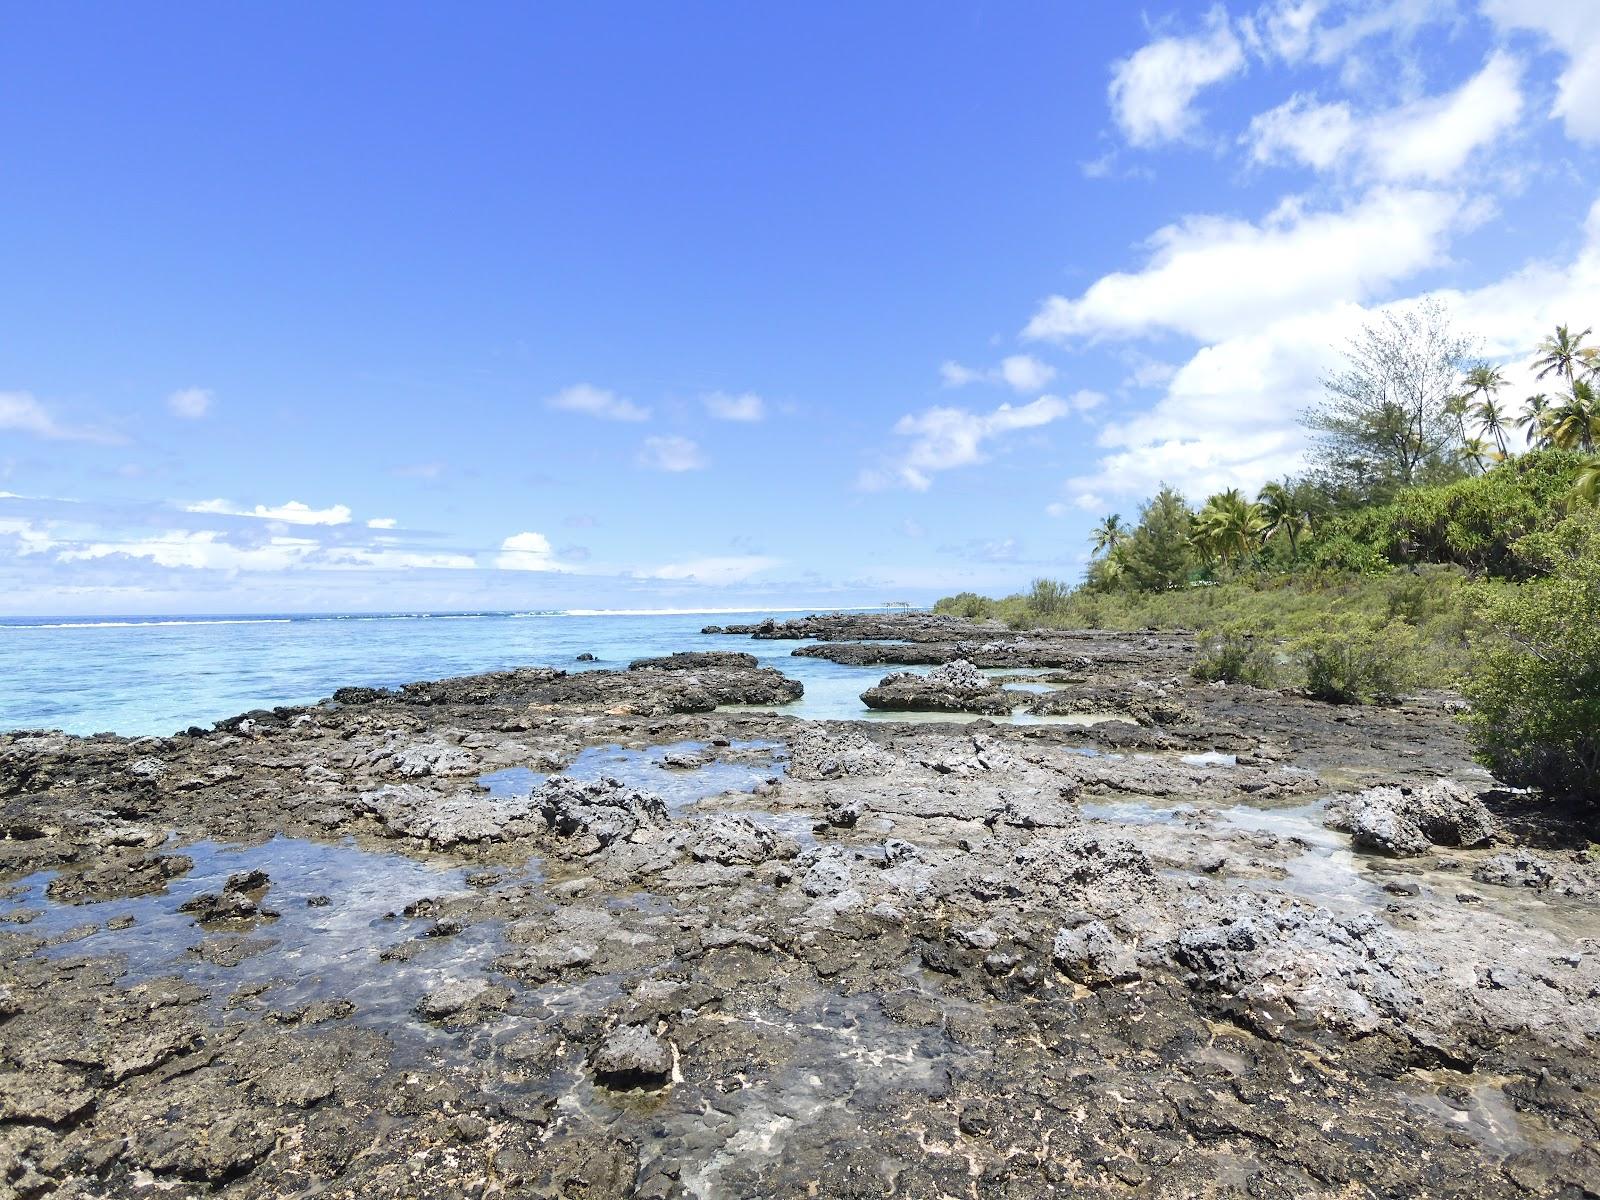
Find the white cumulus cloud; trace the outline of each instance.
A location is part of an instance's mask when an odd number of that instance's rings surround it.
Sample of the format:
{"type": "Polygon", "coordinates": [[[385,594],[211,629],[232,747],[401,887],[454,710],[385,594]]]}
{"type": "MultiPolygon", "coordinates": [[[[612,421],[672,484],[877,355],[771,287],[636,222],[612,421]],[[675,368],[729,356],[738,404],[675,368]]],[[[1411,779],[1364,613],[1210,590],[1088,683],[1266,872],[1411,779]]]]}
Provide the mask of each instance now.
{"type": "Polygon", "coordinates": [[[503,540],[500,552],[495,559],[495,566],[503,570],[545,571],[560,570],[559,564],[555,560],[552,546],[547,537],[540,532],[526,531],[508,536],[503,540]]]}
{"type": "Polygon", "coordinates": [[[1349,105],[1343,102],[1322,104],[1311,96],[1297,94],[1284,103],[1253,118],[1246,136],[1252,159],[1259,163],[1270,163],[1286,159],[1300,162],[1320,170],[1328,170],[1342,160],[1356,135],[1356,120],[1349,105]]]}
{"type": "MultiPolygon", "coordinates": [[[[1368,306],[1347,302],[1296,313],[1202,347],[1176,372],[1161,399],[1150,409],[1104,427],[1098,440],[1104,452],[1093,472],[1069,481],[1070,487],[1130,498],[1146,496],[1164,481],[1197,497],[1232,486],[1249,489],[1302,468],[1306,437],[1298,416],[1322,397],[1321,377],[1339,362],[1339,348],[1377,312],[1416,303],[1418,296],[1368,306]]],[[[1514,407],[1527,394],[1543,387],[1535,384],[1527,367],[1535,343],[1559,322],[1589,320],[1583,315],[1595,306],[1593,280],[1600,276],[1600,200],[1587,215],[1582,249],[1568,262],[1536,260],[1495,281],[1474,288],[1436,290],[1461,333],[1482,337],[1485,356],[1501,363],[1512,384],[1505,396],[1514,407]]]]}
{"type": "Polygon", "coordinates": [[[1192,105],[1201,91],[1244,70],[1246,63],[1243,47],[1231,27],[1225,9],[1219,5],[1208,14],[1205,31],[1192,36],[1168,36],[1152,41],[1113,67],[1109,96],[1114,118],[1131,144],[1146,146],[1179,139],[1191,132],[1199,120],[1192,105]]]}
{"type": "MultiPolygon", "coordinates": [[[[18,540],[13,552],[19,556],[42,553],[58,545],[56,538],[45,528],[36,525],[28,519],[0,517],[0,537],[12,537],[18,540]]],[[[12,493],[0,493],[5,498],[19,498],[12,493]]]]}
{"type": "Polygon", "coordinates": [[[1463,198],[1453,193],[1378,187],[1346,209],[1314,210],[1295,198],[1283,201],[1259,223],[1219,216],[1193,215],[1157,231],[1147,242],[1148,258],[1142,270],[1104,275],[1077,298],[1049,297],[1023,331],[1025,337],[1055,341],[1103,337],[1129,338],[1167,330],[1210,342],[1259,329],[1282,315],[1353,299],[1367,299],[1386,286],[1446,260],[1449,234],[1462,224],[1469,210],[1463,198]]]}

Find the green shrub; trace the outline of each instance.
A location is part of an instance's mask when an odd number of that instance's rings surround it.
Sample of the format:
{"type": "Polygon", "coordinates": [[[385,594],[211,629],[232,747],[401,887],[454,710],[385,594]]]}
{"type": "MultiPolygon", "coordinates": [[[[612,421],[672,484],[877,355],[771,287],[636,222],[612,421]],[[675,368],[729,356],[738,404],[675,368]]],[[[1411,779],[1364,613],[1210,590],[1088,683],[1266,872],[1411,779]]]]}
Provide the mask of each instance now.
{"type": "Polygon", "coordinates": [[[1314,567],[1322,571],[1347,572],[1362,575],[1379,575],[1389,569],[1389,562],[1381,549],[1346,533],[1341,533],[1318,542],[1312,551],[1311,560],[1314,567]]]}
{"type": "Polygon", "coordinates": [[[1420,627],[1453,611],[1459,604],[1459,589],[1465,581],[1465,573],[1459,568],[1450,566],[1424,565],[1408,571],[1396,573],[1385,579],[1386,606],[1389,619],[1420,627]]]}
{"type": "Polygon", "coordinates": [[[1272,648],[1260,639],[1237,629],[1228,629],[1203,639],[1200,655],[1191,670],[1192,677],[1201,682],[1225,682],[1263,688],[1275,687],[1277,678],[1277,664],[1272,648]]]}
{"type": "Polygon", "coordinates": [[[1044,578],[1034,579],[1027,597],[1028,607],[1035,613],[1047,618],[1055,615],[1061,611],[1071,593],[1071,588],[1061,582],[1044,578]]]}
{"type": "Polygon", "coordinates": [[[1331,620],[1319,631],[1301,640],[1296,647],[1308,694],[1336,704],[1393,703],[1417,685],[1421,674],[1419,638],[1415,630],[1403,624],[1374,624],[1357,616],[1331,620]]]}
{"type": "Polygon", "coordinates": [[[1452,564],[1500,578],[1521,579],[1537,575],[1541,567],[1518,548],[1523,539],[1552,527],[1565,512],[1572,482],[1582,463],[1581,457],[1565,450],[1539,450],[1519,455],[1480,475],[1441,485],[1401,489],[1390,502],[1344,511],[1328,523],[1311,555],[1315,565],[1370,574],[1389,564],[1437,563],[1452,564]]]}
{"type": "Polygon", "coordinates": [[[935,603],[934,612],[945,615],[951,615],[969,619],[985,618],[993,614],[994,602],[969,591],[942,598],[935,603]]]}
{"type": "Polygon", "coordinates": [[[1566,554],[1553,562],[1554,575],[1500,596],[1488,609],[1465,692],[1472,705],[1467,721],[1479,759],[1505,782],[1600,801],[1600,514],[1588,513],[1572,516],[1549,548],[1554,555],[1561,540],[1566,542],[1566,554]]]}

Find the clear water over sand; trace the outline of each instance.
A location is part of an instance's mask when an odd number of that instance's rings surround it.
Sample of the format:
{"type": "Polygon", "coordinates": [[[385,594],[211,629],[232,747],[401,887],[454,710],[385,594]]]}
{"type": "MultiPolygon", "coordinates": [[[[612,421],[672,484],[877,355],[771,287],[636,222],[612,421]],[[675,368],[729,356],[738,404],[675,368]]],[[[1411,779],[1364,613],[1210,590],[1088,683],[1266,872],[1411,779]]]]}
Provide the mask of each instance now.
{"type": "Polygon", "coordinates": [[[754,623],[776,612],[645,615],[521,615],[501,614],[328,618],[144,618],[112,619],[0,618],[0,729],[57,728],[73,733],[169,734],[256,708],[313,702],[346,685],[393,686],[407,682],[523,666],[553,666],[571,670],[624,667],[632,659],[684,650],[733,650],[750,652],[805,684],[806,700],[786,710],[810,717],[864,716],[858,696],[890,668],[853,668],[789,654],[800,642],[700,635],[705,624],[754,623]],[[579,653],[593,653],[597,662],[577,663],[579,653]]]}

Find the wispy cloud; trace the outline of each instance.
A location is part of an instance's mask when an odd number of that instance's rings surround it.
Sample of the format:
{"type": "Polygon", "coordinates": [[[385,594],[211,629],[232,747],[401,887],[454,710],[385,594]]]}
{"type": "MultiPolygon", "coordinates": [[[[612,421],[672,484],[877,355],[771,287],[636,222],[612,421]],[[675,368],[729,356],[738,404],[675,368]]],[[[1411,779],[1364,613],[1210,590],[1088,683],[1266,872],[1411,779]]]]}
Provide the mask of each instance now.
{"type": "Polygon", "coordinates": [[[193,420],[205,417],[209,412],[214,400],[214,394],[210,390],[197,387],[190,387],[173,392],[167,396],[167,404],[170,411],[180,418],[193,420]]]}
{"type": "MultiPolygon", "coordinates": [[[[196,502],[185,506],[185,512],[248,517],[300,525],[317,525],[332,526],[348,524],[352,517],[352,510],[346,505],[334,505],[324,509],[314,509],[301,502],[292,500],[277,506],[256,505],[249,509],[240,507],[227,500],[218,498],[196,502]]],[[[374,524],[374,528],[388,528],[374,524]]]]}
{"type": "Polygon", "coordinates": [[[902,417],[894,427],[894,434],[909,440],[903,452],[886,467],[862,472],[857,485],[867,491],[899,486],[923,492],[931,486],[932,474],[985,461],[986,444],[1010,432],[1043,426],[1081,410],[1078,404],[1053,396],[1045,396],[1021,406],[1003,404],[987,414],[954,407],[936,407],[902,417]]]}
{"type": "Polygon", "coordinates": [[[1503,51],[1492,53],[1480,71],[1450,93],[1422,98],[1366,116],[1357,116],[1348,102],[1321,103],[1303,93],[1253,119],[1245,138],[1255,163],[1295,161],[1322,171],[1340,168],[1368,179],[1391,182],[1420,181],[1445,184],[1457,178],[1477,153],[1517,127],[1523,112],[1522,62],[1503,51]]]}
{"type": "Polygon", "coordinates": [[[939,547],[940,552],[970,561],[991,563],[1014,562],[1021,557],[1021,545],[1015,537],[993,539],[972,539],[965,542],[946,544],[939,547]]]}
{"type": "Polygon", "coordinates": [[[259,544],[239,545],[227,540],[225,534],[211,530],[171,530],[144,537],[83,543],[60,551],[57,561],[72,562],[121,557],[147,559],[159,566],[173,568],[259,571],[281,571],[301,564],[320,547],[316,540],[278,536],[259,544]]]}
{"type": "Polygon", "coordinates": [[[648,420],[651,414],[650,410],[612,392],[587,383],[578,383],[546,398],[546,406],[554,410],[572,412],[606,420],[625,422],[642,422],[648,420]]]}
{"type": "Polygon", "coordinates": [[[1036,394],[1043,391],[1057,375],[1056,368],[1030,355],[1018,354],[1006,357],[995,367],[984,369],[969,368],[955,361],[947,361],[941,364],[940,371],[945,387],[961,387],[977,383],[1002,384],[1021,394],[1036,394]]]}
{"type": "Polygon", "coordinates": [[[725,585],[741,582],[756,574],[780,565],[782,560],[760,555],[743,555],[700,558],[656,567],[643,573],[645,578],[692,582],[715,585],[725,585]]]}
{"type": "Polygon", "coordinates": [[[63,424],[31,392],[0,392],[0,429],[27,434],[46,439],[107,443],[114,443],[122,440],[107,431],[86,427],[63,424]]]}
{"type": "Polygon", "coordinates": [[[446,472],[445,464],[438,462],[423,462],[419,463],[398,465],[390,469],[390,474],[398,478],[417,479],[432,481],[440,479],[446,472]]]}
{"type": "Polygon", "coordinates": [[[710,415],[719,420],[739,422],[758,422],[764,419],[766,412],[765,402],[761,396],[752,392],[731,394],[718,391],[706,394],[700,399],[710,415]]]}
{"type": "Polygon", "coordinates": [[[1522,29],[1537,32],[1568,59],[1557,80],[1557,93],[1550,115],[1562,120],[1568,136],[1581,142],[1600,143],[1600,34],[1592,7],[1577,0],[1482,0],[1483,12],[1503,30],[1522,29]]]}
{"type": "Polygon", "coordinates": [[[637,459],[640,464],[653,469],[674,473],[702,469],[709,465],[709,460],[697,443],[688,438],[676,435],[646,437],[637,459]]]}

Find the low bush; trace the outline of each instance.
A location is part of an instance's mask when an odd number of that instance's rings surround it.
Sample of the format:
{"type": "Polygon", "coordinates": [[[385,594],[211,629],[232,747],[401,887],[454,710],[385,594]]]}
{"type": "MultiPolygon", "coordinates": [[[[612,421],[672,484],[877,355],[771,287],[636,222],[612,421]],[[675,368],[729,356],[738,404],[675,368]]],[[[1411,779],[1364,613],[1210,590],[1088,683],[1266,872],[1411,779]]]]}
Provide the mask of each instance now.
{"type": "Polygon", "coordinates": [[[1539,787],[1557,794],[1582,796],[1592,803],[1600,802],[1600,514],[1591,511],[1571,516],[1543,548],[1555,573],[1502,595],[1489,604],[1475,647],[1475,656],[1464,692],[1473,705],[1467,720],[1478,757],[1498,778],[1513,785],[1539,787]]]}
{"type": "Polygon", "coordinates": [[[1034,579],[1027,597],[1029,608],[1044,618],[1053,617],[1063,610],[1073,590],[1061,582],[1045,578],[1034,579]]]}
{"type": "Polygon", "coordinates": [[[933,607],[936,613],[970,619],[982,619],[993,615],[995,602],[970,591],[939,599],[933,607]]]}
{"type": "Polygon", "coordinates": [[[1417,685],[1422,676],[1420,640],[1415,630],[1402,623],[1373,623],[1358,616],[1330,620],[1323,629],[1300,640],[1296,646],[1297,657],[1304,675],[1306,691],[1315,698],[1343,704],[1393,703],[1417,685]]]}
{"type": "Polygon", "coordinates": [[[1200,655],[1191,670],[1192,677],[1201,682],[1222,682],[1268,688],[1276,686],[1278,670],[1275,653],[1271,645],[1241,630],[1229,628],[1203,640],[1200,655]]]}

